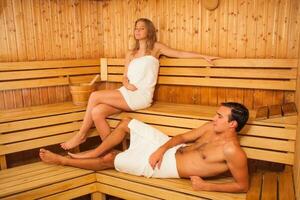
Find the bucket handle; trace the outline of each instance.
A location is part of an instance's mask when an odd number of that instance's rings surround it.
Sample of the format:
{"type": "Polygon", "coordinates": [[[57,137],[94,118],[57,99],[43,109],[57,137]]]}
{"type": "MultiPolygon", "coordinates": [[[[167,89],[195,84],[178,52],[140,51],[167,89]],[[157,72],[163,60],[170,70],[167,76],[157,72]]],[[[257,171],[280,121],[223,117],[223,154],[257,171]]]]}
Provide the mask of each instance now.
{"type": "Polygon", "coordinates": [[[71,81],[69,75],[67,75],[68,84],[71,85],[71,81]]]}
{"type": "Polygon", "coordinates": [[[100,75],[96,75],[93,79],[88,85],[93,85],[99,76],[100,75]]]}

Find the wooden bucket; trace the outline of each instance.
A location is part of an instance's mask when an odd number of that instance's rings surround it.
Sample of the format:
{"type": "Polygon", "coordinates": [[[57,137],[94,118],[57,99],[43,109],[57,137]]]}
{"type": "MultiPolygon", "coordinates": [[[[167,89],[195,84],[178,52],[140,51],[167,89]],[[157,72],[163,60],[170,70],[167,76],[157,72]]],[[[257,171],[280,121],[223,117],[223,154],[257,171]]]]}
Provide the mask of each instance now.
{"type": "Polygon", "coordinates": [[[95,85],[83,84],[80,84],[76,85],[70,85],[70,91],[72,96],[72,100],[75,105],[81,105],[79,106],[86,105],[87,105],[88,100],[90,95],[94,90],[95,92],[95,85]]]}

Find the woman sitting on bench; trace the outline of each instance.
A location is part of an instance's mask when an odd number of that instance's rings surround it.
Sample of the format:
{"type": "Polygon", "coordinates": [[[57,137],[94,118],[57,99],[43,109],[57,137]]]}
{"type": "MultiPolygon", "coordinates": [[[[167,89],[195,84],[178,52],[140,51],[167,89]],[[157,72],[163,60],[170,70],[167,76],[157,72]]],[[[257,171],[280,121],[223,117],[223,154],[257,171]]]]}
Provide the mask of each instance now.
{"type": "Polygon", "coordinates": [[[86,135],[94,121],[94,123],[101,138],[103,141],[110,133],[110,128],[106,120],[106,117],[124,111],[143,109],[151,106],[154,91],[157,79],[159,67],[159,62],[158,60],[161,55],[165,55],[170,57],[185,58],[202,58],[211,63],[216,57],[205,56],[198,53],[192,52],[181,51],[170,48],[161,43],[157,42],[157,39],[154,25],[149,19],[141,18],[135,22],[134,36],[136,41],[135,48],[131,51],[127,53],[125,61],[125,68],[123,80],[123,86],[117,90],[106,90],[93,92],[90,96],[82,125],[78,133],[69,140],[61,144],[61,147],[66,150],[73,148],[84,142],[86,139],[86,135]]]}
{"type": "Polygon", "coordinates": [[[140,176],[159,178],[190,178],[194,189],[199,190],[215,191],[234,192],[246,192],[248,189],[248,177],[247,158],[245,153],[240,146],[237,134],[247,122],[249,113],[246,107],[237,103],[223,103],[217,112],[212,122],[209,122],[198,128],[170,138],[158,130],[135,119],[123,119],[112,133],[95,149],[89,151],[76,154],[69,153],[71,158],[62,156],[41,148],[40,152],[40,157],[44,162],[62,165],[66,165],[93,170],[99,170],[113,168],[122,172],[140,176]],[[203,180],[202,177],[211,177],[229,170],[235,180],[221,184],[209,183],[203,180]],[[120,144],[126,137],[130,133],[130,147],[125,151],[121,152],[112,148],[120,144]],[[188,146],[187,143],[193,143],[188,146]]]}

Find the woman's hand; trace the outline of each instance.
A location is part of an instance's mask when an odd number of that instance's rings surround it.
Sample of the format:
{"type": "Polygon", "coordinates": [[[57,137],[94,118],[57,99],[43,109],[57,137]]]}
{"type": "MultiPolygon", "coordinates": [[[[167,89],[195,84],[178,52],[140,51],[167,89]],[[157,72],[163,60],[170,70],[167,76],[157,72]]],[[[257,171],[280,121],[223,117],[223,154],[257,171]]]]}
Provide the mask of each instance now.
{"type": "Polygon", "coordinates": [[[220,57],[208,56],[203,56],[203,60],[204,59],[209,63],[213,65],[216,65],[212,62],[215,61],[213,60],[220,59],[220,57]]]}
{"type": "Polygon", "coordinates": [[[164,151],[160,148],[153,153],[151,155],[149,158],[149,163],[153,170],[154,168],[155,170],[155,166],[157,165],[159,170],[162,162],[163,156],[165,151],[164,151]]]}
{"type": "Polygon", "coordinates": [[[137,90],[136,86],[132,84],[130,84],[128,79],[125,75],[123,79],[123,84],[125,88],[131,91],[133,91],[137,90]]]}

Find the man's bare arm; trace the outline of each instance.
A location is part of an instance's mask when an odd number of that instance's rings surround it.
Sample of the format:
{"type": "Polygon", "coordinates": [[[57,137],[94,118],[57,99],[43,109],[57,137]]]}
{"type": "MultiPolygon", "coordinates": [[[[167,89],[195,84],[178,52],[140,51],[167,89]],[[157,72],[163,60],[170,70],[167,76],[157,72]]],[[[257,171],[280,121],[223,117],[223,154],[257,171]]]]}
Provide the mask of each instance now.
{"type": "Polygon", "coordinates": [[[177,145],[190,142],[194,142],[195,141],[203,135],[207,130],[211,128],[212,124],[210,121],[202,126],[196,129],[194,129],[185,133],[175,136],[159,148],[149,157],[149,162],[153,169],[154,169],[157,164],[160,169],[160,164],[161,164],[164,153],[169,149],[177,145]]]}
{"type": "Polygon", "coordinates": [[[197,190],[213,191],[228,192],[247,192],[249,186],[247,160],[246,154],[238,147],[232,144],[228,144],[225,148],[224,152],[228,166],[230,171],[233,176],[234,180],[233,182],[223,183],[209,183],[205,181],[199,177],[191,177],[192,184],[194,189],[197,190]]]}

